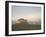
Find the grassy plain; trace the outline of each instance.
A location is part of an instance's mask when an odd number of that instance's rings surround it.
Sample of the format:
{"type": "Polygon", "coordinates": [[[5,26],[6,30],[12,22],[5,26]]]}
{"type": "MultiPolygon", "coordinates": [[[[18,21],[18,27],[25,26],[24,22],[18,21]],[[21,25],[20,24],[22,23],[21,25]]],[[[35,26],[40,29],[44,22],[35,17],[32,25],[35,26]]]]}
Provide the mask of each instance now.
{"type": "Polygon", "coordinates": [[[12,31],[16,31],[27,30],[40,30],[41,29],[41,25],[31,25],[27,24],[29,25],[20,26],[12,25],[12,31]]]}

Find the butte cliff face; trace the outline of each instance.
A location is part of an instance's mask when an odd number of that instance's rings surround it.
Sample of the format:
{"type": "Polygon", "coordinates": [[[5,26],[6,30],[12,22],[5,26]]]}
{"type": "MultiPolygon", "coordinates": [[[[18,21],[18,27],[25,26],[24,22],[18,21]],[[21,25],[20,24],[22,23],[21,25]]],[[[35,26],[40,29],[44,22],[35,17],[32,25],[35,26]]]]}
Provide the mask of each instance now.
{"type": "Polygon", "coordinates": [[[27,25],[28,23],[26,19],[21,18],[17,20],[16,23],[16,27],[19,27],[27,25]]]}

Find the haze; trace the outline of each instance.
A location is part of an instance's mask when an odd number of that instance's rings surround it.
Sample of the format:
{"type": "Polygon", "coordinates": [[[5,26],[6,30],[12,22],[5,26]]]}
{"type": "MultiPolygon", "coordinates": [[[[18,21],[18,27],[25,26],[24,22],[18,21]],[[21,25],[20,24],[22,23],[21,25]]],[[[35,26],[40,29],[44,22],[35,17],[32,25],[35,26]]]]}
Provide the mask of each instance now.
{"type": "Polygon", "coordinates": [[[14,6],[13,4],[11,11],[12,9],[12,20],[15,20],[13,21],[20,19],[18,18],[23,18],[28,20],[29,21],[34,21],[40,19],[41,19],[41,7],[31,6],[14,6]]]}

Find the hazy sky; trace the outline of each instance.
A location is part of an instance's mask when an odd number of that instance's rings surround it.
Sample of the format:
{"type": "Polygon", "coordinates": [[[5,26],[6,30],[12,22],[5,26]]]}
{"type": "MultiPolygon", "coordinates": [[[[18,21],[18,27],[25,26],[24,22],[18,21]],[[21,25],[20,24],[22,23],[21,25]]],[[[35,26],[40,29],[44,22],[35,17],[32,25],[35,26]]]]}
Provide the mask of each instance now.
{"type": "Polygon", "coordinates": [[[24,18],[29,20],[30,19],[34,20],[42,18],[41,17],[41,7],[29,6],[17,6],[13,5],[11,11],[12,9],[12,20],[17,20],[19,18],[24,18]]]}

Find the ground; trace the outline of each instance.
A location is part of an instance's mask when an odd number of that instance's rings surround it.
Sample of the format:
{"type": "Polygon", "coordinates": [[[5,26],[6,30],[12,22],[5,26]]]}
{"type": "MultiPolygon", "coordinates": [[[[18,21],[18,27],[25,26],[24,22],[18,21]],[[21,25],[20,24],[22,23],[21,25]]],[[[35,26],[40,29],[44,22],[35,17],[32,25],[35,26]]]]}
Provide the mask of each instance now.
{"type": "Polygon", "coordinates": [[[41,25],[28,25],[30,24],[22,26],[12,25],[12,31],[16,31],[25,30],[40,30],[41,29],[41,25]]]}

